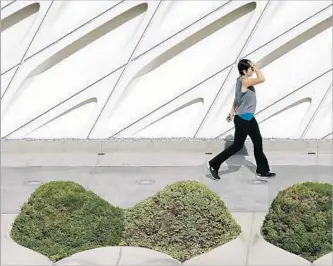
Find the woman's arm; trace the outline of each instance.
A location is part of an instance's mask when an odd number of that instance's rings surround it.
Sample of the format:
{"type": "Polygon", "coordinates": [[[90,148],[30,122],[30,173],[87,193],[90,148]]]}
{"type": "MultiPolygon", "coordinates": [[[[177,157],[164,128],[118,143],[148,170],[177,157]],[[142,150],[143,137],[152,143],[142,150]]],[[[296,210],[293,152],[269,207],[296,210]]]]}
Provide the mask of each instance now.
{"type": "Polygon", "coordinates": [[[235,115],[236,105],[236,98],[235,98],[232,105],[229,115],[228,115],[226,120],[229,122],[231,122],[233,119],[235,115]]]}
{"type": "Polygon", "coordinates": [[[253,79],[254,78],[247,78],[243,80],[243,86],[246,88],[262,83],[266,80],[265,79],[263,75],[258,66],[257,66],[252,62],[251,61],[251,65],[256,74],[257,78],[253,79]]]}
{"type": "Polygon", "coordinates": [[[236,109],[236,99],[234,99],[230,112],[230,114],[234,114],[236,109]]]}

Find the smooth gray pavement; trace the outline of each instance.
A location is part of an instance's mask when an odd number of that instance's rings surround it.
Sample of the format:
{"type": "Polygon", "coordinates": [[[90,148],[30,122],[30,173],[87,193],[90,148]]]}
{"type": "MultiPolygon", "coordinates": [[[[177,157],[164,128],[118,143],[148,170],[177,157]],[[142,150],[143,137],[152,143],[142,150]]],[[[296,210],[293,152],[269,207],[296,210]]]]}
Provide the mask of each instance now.
{"type": "Polygon", "coordinates": [[[210,179],[206,167],[206,162],[212,155],[189,153],[132,153],[112,154],[98,155],[91,153],[55,153],[51,154],[37,153],[27,153],[23,154],[7,153],[2,153],[1,184],[1,213],[12,214],[17,213],[23,203],[36,188],[42,183],[55,180],[69,180],[74,181],[93,191],[113,204],[122,207],[129,207],[161,190],[167,185],[178,181],[189,180],[197,180],[204,183],[223,198],[232,212],[267,212],[270,203],[279,191],[297,183],[308,181],[314,181],[332,183],[332,173],[331,154],[309,154],[302,152],[267,153],[273,171],[277,173],[277,177],[265,183],[259,182],[255,177],[255,168],[253,155],[246,156],[242,154],[236,155],[220,168],[220,173],[222,178],[219,182],[210,179]],[[90,166],[78,166],[78,162],[86,160],[91,162],[90,166]],[[33,166],[27,166],[26,161],[34,162],[33,166]],[[59,166],[54,166],[56,161],[59,166]]]}

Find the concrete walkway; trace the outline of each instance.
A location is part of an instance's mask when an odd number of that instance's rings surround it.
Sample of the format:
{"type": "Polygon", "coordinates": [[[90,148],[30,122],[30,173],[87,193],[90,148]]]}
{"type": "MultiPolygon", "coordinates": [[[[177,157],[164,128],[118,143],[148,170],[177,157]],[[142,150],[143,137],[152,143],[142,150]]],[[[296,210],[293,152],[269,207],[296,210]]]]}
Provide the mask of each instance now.
{"type": "Polygon", "coordinates": [[[20,207],[33,191],[42,183],[57,180],[69,180],[77,182],[104,198],[114,205],[122,207],[129,207],[161,190],[168,184],[185,180],[198,180],[203,182],[210,188],[221,196],[231,211],[236,212],[250,212],[257,211],[264,212],[268,210],[270,202],[281,189],[285,189],[293,184],[306,181],[332,182],[332,166],[294,166],[272,165],[272,169],[278,174],[277,178],[265,183],[258,182],[254,175],[254,166],[229,165],[227,169],[221,171],[223,178],[219,181],[215,181],[205,176],[206,170],[204,166],[157,166],[153,167],[149,166],[143,167],[136,166],[130,167],[53,167],[2,167],[1,172],[1,212],[5,214],[15,214],[19,212],[20,207]]]}
{"type": "MultiPolygon", "coordinates": [[[[10,226],[21,206],[41,183],[57,180],[69,180],[77,182],[99,195],[114,205],[129,207],[163,189],[167,185],[182,180],[197,180],[204,183],[214,191],[219,194],[243,229],[242,235],[237,239],[218,248],[184,263],[186,265],[305,265],[313,265],[301,258],[272,246],[262,239],[259,232],[261,224],[272,200],[279,191],[299,182],[314,181],[332,183],[332,154],[329,147],[318,148],[317,144],[295,148],[292,152],[286,149],[268,150],[266,154],[270,162],[272,171],[277,172],[277,177],[267,182],[262,182],[255,178],[255,167],[251,149],[245,150],[232,158],[219,170],[222,178],[219,182],[210,179],[205,166],[207,160],[213,156],[199,149],[161,150],[147,150],[139,151],[115,149],[67,150],[28,150],[11,149],[3,150],[1,155],[1,241],[2,265],[48,265],[52,263],[45,257],[15,244],[9,237],[10,226]]],[[[179,265],[180,263],[164,254],[149,250],[127,247],[109,247],[76,254],[56,264],[65,265],[179,265]]],[[[328,254],[313,264],[325,266],[332,265],[332,255],[328,254]]],[[[215,154],[218,150],[209,150],[215,154]]]]}

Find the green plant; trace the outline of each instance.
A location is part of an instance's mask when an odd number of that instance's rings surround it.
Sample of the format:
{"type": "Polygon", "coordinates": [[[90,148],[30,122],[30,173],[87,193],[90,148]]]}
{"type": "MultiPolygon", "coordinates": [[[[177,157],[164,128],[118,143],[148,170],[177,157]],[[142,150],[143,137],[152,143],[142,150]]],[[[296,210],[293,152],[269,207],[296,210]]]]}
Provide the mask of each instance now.
{"type": "Polygon", "coordinates": [[[172,184],[167,186],[164,190],[132,207],[125,212],[125,229],[123,237],[122,245],[136,246],[148,248],[165,253],[183,262],[194,256],[201,254],[230,241],[238,236],[241,231],[240,227],[235,221],[218,195],[211,191],[204,185],[198,182],[190,181],[185,181],[172,184]]]}
{"type": "Polygon", "coordinates": [[[41,185],[31,196],[27,202],[23,205],[20,213],[14,222],[11,232],[11,237],[19,244],[49,257],[53,262],[78,252],[98,247],[119,245],[121,240],[124,227],[124,219],[122,210],[109,204],[109,203],[90,191],[85,190],[81,185],[72,182],[58,181],[56,182],[51,182],[41,185]]]}
{"type": "Polygon", "coordinates": [[[297,184],[279,193],[272,203],[271,207],[264,221],[262,229],[262,234],[265,239],[272,244],[292,253],[299,255],[312,262],[318,258],[332,251],[332,185],[309,182],[297,184]]]}

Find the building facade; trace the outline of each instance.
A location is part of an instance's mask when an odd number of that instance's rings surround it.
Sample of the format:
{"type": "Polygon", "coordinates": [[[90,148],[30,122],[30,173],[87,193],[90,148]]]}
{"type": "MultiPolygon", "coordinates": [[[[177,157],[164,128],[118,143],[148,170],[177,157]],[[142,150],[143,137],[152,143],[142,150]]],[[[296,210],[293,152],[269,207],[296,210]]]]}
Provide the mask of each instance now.
{"type": "Polygon", "coordinates": [[[332,1],[186,1],[118,1],[1,1],[1,137],[8,139],[57,139],[61,138],[94,139],[123,138],[222,138],[233,133],[233,124],[226,121],[234,96],[235,83],[238,76],[237,61],[243,57],[258,62],[267,81],[256,87],[258,102],[256,115],[264,138],[287,139],[332,139],[332,1]]]}

